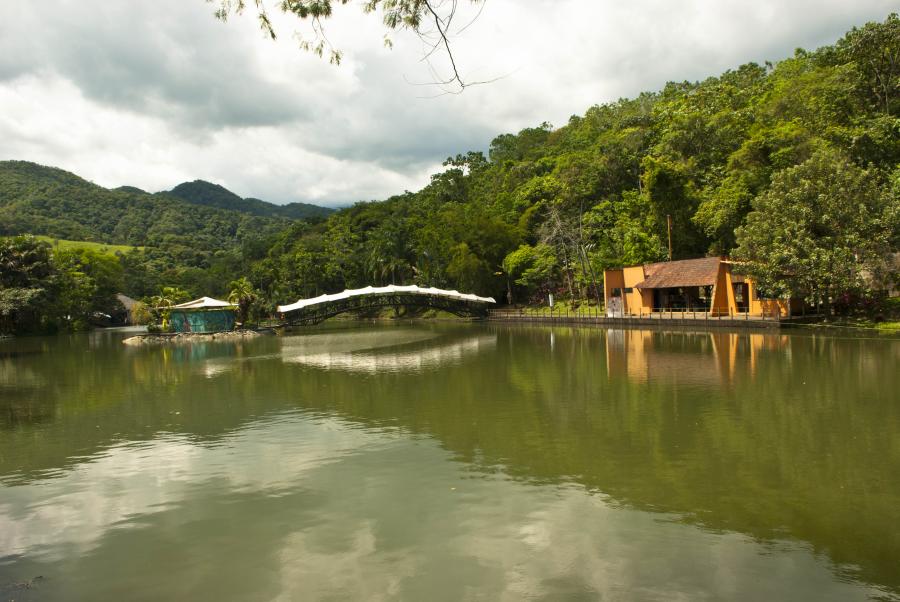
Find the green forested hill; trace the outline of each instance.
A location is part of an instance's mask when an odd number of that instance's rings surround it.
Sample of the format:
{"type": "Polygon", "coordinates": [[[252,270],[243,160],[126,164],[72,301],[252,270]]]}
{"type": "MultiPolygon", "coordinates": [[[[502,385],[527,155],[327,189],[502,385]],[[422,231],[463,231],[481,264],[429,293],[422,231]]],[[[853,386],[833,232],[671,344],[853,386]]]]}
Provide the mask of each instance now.
{"type": "Polygon", "coordinates": [[[169,195],[177,197],[194,204],[238,211],[252,215],[272,217],[283,217],[293,219],[313,219],[326,217],[335,210],[310,204],[297,202],[284,205],[278,205],[254,198],[242,198],[234,193],[219,185],[200,180],[180,184],[168,192],[169,195]]]}
{"type": "Polygon", "coordinates": [[[667,215],[672,217],[674,259],[722,253],[741,259],[773,293],[837,298],[887,285],[862,275],[883,274],[900,238],[900,18],[891,14],[885,21],[854,28],[832,46],[805,51],[774,64],[747,64],[700,82],[673,82],[658,91],[589,108],[560,127],[544,124],[495,137],[487,155],[475,151],[450,158],[425,188],[377,203],[361,204],[332,215],[323,229],[288,232],[253,269],[252,279],[269,295],[278,299],[381,282],[416,282],[505,297],[510,284],[516,300],[545,298],[548,289],[567,296],[587,298],[604,268],[665,259],[667,252],[667,215]],[[794,277],[786,282],[773,282],[787,273],[794,277]]]}
{"type": "Polygon", "coordinates": [[[700,82],[673,82],[654,92],[591,107],[558,128],[546,123],[495,137],[488,151],[457,154],[420,190],[334,212],[324,220],[298,221],[238,212],[205,205],[252,208],[258,204],[205,182],[186,183],[175,190],[193,202],[164,193],[152,195],[130,188],[106,190],[64,171],[22,162],[0,163],[0,234],[32,233],[67,239],[127,244],[147,248],[122,255],[123,291],[134,297],[156,294],[164,286],[178,286],[191,295],[225,295],[230,281],[246,275],[258,293],[261,312],[299,297],[374,284],[416,283],[523,301],[541,301],[548,292],[582,301],[596,296],[604,268],[662,260],[667,256],[667,216],[672,216],[674,259],[727,253],[772,296],[801,296],[829,308],[873,306],[879,294],[899,281],[895,259],[900,248],[900,17],[891,14],[885,21],[854,28],[834,44],[814,51],[801,50],[778,63],[746,64],[700,82]]]}
{"type": "Polygon", "coordinates": [[[233,247],[249,235],[254,237],[283,228],[287,222],[284,218],[251,216],[241,212],[196,205],[166,194],[152,195],[131,187],[110,190],[94,184],[66,171],[22,161],[0,162],[0,235],[37,234],[60,238],[147,247],[164,247],[170,250],[180,248],[210,251],[233,247]]]}

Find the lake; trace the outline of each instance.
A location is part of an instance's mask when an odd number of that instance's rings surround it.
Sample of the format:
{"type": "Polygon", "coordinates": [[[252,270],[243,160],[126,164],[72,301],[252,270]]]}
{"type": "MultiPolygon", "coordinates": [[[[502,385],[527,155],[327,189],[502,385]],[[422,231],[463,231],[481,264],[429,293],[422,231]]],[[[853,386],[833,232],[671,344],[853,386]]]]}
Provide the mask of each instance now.
{"type": "Polygon", "coordinates": [[[324,326],[293,336],[135,348],[120,344],[128,332],[102,331],[80,335],[0,341],[0,600],[852,600],[900,600],[900,340],[860,336],[733,332],[704,333],[459,323],[324,326]]]}

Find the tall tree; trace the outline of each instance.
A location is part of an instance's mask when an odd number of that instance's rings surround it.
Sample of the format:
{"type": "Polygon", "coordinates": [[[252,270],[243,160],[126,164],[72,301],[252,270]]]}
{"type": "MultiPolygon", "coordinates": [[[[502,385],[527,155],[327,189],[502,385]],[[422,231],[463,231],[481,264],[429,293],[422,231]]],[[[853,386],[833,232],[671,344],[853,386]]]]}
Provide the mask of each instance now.
{"type": "Polygon", "coordinates": [[[228,297],[228,301],[238,305],[238,320],[241,325],[245,325],[249,316],[250,311],[258,296],[251,282],[246,277],[242,277],[230,283],[230,291],[228,297]]]}
{"type": "Polygon", "coordinates": [[[47,306],[51,293],[56,287],[56,270],[53,264],[49,245],[30,236],[25,236],[6,239],[0,239],[0,333],[25,332],[39,328],[41,317],[47,315],[47,306]]]}
{"type": "Polygon", "coordinates": [[[873,100],[876,106],[887,115],[896,115],[900,101],[900,17],[893,12],[883,23],[868,23],[860,28],[854,28],[836,45],[838,52],[855,62],[861,77],[863,87],[873,100]]]}
{"type": "Polygon", "coordinates": [[[161,287],[159,294],[151,297],[148,302],[151,307],[151,314],[155,314],[154,317],[160,319],[160,326],[163,331],[169,330],[169,319],[172,307],[177,304],[188,300],[188,294],[183,290],[177,287],[169,286],[161,287]]]}
{"type": "Polygon", "coordinates": [[[529,295],[542,294],[547,292],[557,267],[557,260],[552,247],[546,244],[539,244],[535,247],[523,243],[517,250],[508,254],[504,260],[502,266],[508,280],[507,303],[513,303],[512,282],[524,288],[529,295]]]}
{"type": "Polygon", "coordinates": [[[881,185],[877,174],[858,167],[837,151],[825,149],[817,152],[801,165],[775,173],[770,189],[755,198],[746,224],[737,231],[738,247],[734,255],[743,262],[741,268],[758,280],[760,286],[775,294],[807,295],[822,303],[829,313],[832,301],[842,295],[866,289],[865,274],[877,268],[885,255],[891,251],[891,239],[897,236],[900,200],[881,185]]]}

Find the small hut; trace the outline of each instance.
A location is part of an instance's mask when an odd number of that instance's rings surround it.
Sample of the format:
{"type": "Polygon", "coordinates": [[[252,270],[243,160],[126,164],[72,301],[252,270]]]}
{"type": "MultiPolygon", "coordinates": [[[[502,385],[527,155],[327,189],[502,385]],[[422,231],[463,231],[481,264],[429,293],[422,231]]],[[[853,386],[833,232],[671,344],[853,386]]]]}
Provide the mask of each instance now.
{"type": "Polygon", "coordinates": [[[234,329],[237,305],[208,297],[202,297],[198,299],[172,306],[169,310],[169,321],[173,330],[177,332],[210,333],[230,331],[234,329]]]}
{"type": "Polygon", "coordinates": [[[111,315],[112,322],[116,325],[130,325],[132,318],[131,314],[134,307],[137,302],[136,300],[121,293],[117,293],[116,297],[122,309],[116,309],[111,315]]]}

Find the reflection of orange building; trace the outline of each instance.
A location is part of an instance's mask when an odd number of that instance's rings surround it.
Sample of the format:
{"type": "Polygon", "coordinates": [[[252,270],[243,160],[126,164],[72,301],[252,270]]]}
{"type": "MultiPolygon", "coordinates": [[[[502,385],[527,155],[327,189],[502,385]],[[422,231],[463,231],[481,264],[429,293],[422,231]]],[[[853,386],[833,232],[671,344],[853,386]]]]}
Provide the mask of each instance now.
{"type": "Polygon", "coordinates": [[[676,382],[703,385],[720,385],[733,383],[739,370],[755,378],[761,354],[783,350],[789,343],[788,337],[783,335],[720,332],[698,333],[671,333],[653,330],[609,329],[606,336],[607,368],[610,377],[625,377],[634,383],[661,382],[676,382]]]}
{"type": "Polygon", "coordinates": [[[718,351],[710,333],[680,333],[676,334],[653,330],[611,329],[607,331],[606,343],[608,374],[612,377],[625,377],[634,383],[661,382],[694,383],[708,386],[720,384],[730,373],[726,365],[724,371],[704,360],[716,357],[718,351]]]}
{"type": "MultiPolygon", "coordinates": [[[[765,352],[774,353],[785,349],[789,344],[789,337],[785,335],[765,334],[767,335],[755,334],[749,334],[750,350],[750,367],[751,375],[755,377],[761,354],[765,352]]],[[[781,361],[790,362],[790,354],[781,361]]]]}
{"type": "Polygon", "coordinates": [[[649,264],[606,270],[604,274],[604,289],[608,316],[643,315],[658,312],[683,312],[708,313],[713,316],[745,315],[758,316],[787,316],[797,309],[797,303],[793,300],[763,298],[753,279],[732,272],[732,263],[723,257],[702,258],[649,264]]]}

